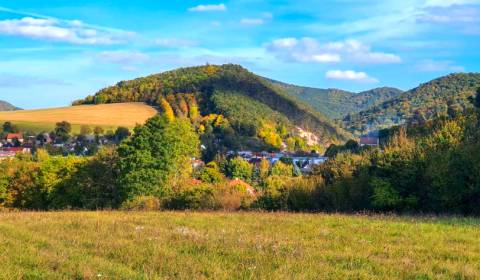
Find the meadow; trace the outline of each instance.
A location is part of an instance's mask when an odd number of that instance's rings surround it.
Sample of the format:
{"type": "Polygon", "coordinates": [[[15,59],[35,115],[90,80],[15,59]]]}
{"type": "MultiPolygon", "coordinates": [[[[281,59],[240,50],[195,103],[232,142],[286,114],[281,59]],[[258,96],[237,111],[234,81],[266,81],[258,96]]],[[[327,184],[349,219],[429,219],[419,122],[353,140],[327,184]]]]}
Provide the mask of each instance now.
{"type": "Polygon", "coordinates": [[[410,217],[322,214],[187,212],[0,212],[0,279],[480,279],[480,220],[469,218],[410,217]]]}
{"type": "Polygon", "coordinates": [[[72,124],[72,132],[79,133],[81,125],[88,125],[92,127],[99,126],[107,130],[113,130],[120,126],[132,128],[137,124],[142,124],[149,118],[153,116],[157,113],[156,109],[143,103],[131,102],[133,103],[124,103],[93,105],[84,105],[58,108],[31,110],[22,110],[16,111],[0,112],[0,122],[10,121],[16,125],[23,131],[30,131],[38,133],[44,131],[52,131],[57,122],[66,121],[72,124]]]}

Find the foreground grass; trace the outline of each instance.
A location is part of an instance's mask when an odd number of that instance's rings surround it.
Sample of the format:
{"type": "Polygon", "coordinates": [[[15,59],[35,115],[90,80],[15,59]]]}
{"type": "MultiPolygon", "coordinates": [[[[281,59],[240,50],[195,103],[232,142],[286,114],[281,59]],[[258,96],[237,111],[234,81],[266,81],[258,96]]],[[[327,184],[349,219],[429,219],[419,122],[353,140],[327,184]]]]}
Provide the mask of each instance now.
{"type": "Polygon", "coordinates": [[[219,279],[480,279],[480,219],[374,217],[318,214],[250,213],[117,212],[53,212],[49,213],[0,213],[0,279],[200,279],[204,278],[219,279]]]}
{"type": "Polygon", "coordinates": [[[79,131],[82,125],[99,126],[105,129],[114,129],[121,125],[132,129],[137,124],[142,124],[149,118],[154,116],[157,112],[154,108],[143,103],[118,103],[114,104],[86,105],[57,108],[33,110],[24,110],[0,112],[0,122],[10,121],[19,126],[21,129],[36,132],[49,131],[54,127],[57,122],[66,121],[72,124],[72,128],[75,132],[79,131]]]}

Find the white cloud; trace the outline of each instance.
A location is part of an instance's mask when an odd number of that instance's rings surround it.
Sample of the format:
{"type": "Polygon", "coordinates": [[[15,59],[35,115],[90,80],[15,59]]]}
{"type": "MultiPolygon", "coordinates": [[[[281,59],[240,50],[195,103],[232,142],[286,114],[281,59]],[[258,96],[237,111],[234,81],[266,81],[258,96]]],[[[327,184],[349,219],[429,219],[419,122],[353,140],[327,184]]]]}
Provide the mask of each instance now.
{"type": "Polygon", "coordinates": [[[156,44],[160,46],[172,48],[179,48],[192,47],[198,45],[198,42],[191,40],[175,38],[159,38],[155,40],[155,44],[156,44]]]}
{"type": "Polygon", "coordinates": [[[262,25],[264,22],[265,21],[261,18],[245,18],[241,19],[240,23],[244,25],[262,25]]]}
{"type": "Polygon", "coordinates": [[[478,24],[480,21],[480,10],[477,6],[463,5],[455,5],[447,7],[432,7],[423,9],[421,13],[417,16],[417,21],[422,23],[443,24],[461,24],[465,25],[474,24],[478,24]]]}
{"type": "Polygon", "coordinates": [[[43,18],[26,17],[19,19],[9,19],[0,21],[0,35],[19,36],[34,39],[48,40],[83,45],[106,45],[122,43],[128,38],[132,37],[134,33],[117,30],[91,27],[77,20],[72,21],[68,21],[51,18],[43,18]]]}
{"type": "Polygon", "coordinates": [[[401,59],[398,55],[380,52],[372,52],[370,46],[362,44],[361,42],[354,40],[349,40],[337,42],[331,42],[323,44],[312,38],[305,37],[300,39],[294,38],[285,38],[274,40],[266,45],[266,49],[280,58],[288,61],[307,62],[317,62],[321,63],[346,61],[370,64],[393,63],[400,63],[401,59]]]}
{"type": "Polygon", "coordinates": [[[140,64],[148,61],[149,57],[148,55],[140,52],[134,51],[104,51],[97,55],[96,56],[100,62],[105,63],[111,63],[116,64],[127,65],[140,64]]]}
{"type": "Polygon", "coordinates": [[[358,72],[351,70],[345,70],[347,71],[339,70],[331,70],[326,73],[325,77],[329,79],[341,80],[356,81],[361,82],[376,83],[379,81],[375,78],[373,78],[369,76],[364,72],[358,72]]]}
{"type": "Polygon", "coordinates": [[[431,60],[427,59],[429,60],[423,60],[417,63],[415,67],[418,71],[427,72],[464,72],[465,68],[456,64],[452,61],[448,60],[443,60],[439,61],[431,60]]]}
{"type": "Polygon", "coordinates": [[[227,9],[226,5],[222,4],[214,5],[209,4],[211,5],[198,5],[194,7],[189,8],[188,11],[193,12],[199,12],[216,11],[226,11],[227,9]]]}

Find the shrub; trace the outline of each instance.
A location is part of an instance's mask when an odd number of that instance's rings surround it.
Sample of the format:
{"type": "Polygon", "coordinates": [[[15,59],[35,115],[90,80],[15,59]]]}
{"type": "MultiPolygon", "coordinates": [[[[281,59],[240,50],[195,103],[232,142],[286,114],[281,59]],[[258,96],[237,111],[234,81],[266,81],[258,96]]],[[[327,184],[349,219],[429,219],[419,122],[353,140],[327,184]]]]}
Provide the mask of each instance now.
{"type": "Polygon", "coordinates": [[[160,210],[162,205],[161,201],[157,198],[152,196],[140,196],[130,200],[126,201],[122,204],[120,208],[124,210],[145,211],[151,211],[160,210]]]}

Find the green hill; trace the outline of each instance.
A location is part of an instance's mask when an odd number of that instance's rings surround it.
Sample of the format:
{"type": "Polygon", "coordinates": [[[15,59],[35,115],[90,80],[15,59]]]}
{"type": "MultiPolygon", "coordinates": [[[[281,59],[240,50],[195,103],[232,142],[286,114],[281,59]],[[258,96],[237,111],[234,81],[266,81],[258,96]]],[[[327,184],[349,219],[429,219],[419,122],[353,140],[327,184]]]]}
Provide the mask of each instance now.
{"type": "Polygon", "coordinates": [[[132,80],[119,82],[114,86],[103,89],[94,95],[73,103],[75,104],[94,104],[128,102],[136,102],[140,101],[157,106],[167,114],[171,111],[175,116],[187,117],[197,124],[200,130],[214,133],[219,130],[224,131],[214,136],[227,143],[225,148],[253,148],[263,149],[266,147],[257,147],[260,141],[276,149],[285,144],[302,146],[300,142],[305,141],[325,147],[332,143],[342,142],[348,139],[350,135],[314,109],[290,96],[287,92],[258,76],[237,65],[228,64],[219,66],[211,65],[183,68],[132,80]],[[309,139],[299,140],[303,136],[308,136],[309,139]]]}
{"type": "Polygon", "coordinates": [[[419,123],[437,118],[443,116],[452,116],[459,114],[472,107],[470,99],[475,93],[480,86],[480,73],[458,73],[442,77],[420,85],[418,87],[406,92],[391,100],[386,101],[369,109],[356,114],[348,115],[344,118],[344,124],[347,129],[355,134],[366,133],[374,130],[386,128],[405,123],[419,123]]]}
{"type": "Polygon", "coordinates": [[[16,107],[13,105],[5,101],[0,100],[0,111],[10,111],[21,110],[20,108],[16,107]]]}
{"type": "Polygon", "coordinates": [[[289,94],[300,100],[309,104],[317,110],[332,119],[340,119],[344,117],[348,114],[355,113],[368,109],[383,102],[398,96],[403,92],[399,89],[387,87],[378,88],[358,93],[355,93],[338,89],[323,89],[307,87],[303,87],[271,80],[269,81],[289,94]]]}

